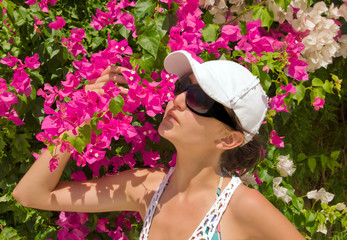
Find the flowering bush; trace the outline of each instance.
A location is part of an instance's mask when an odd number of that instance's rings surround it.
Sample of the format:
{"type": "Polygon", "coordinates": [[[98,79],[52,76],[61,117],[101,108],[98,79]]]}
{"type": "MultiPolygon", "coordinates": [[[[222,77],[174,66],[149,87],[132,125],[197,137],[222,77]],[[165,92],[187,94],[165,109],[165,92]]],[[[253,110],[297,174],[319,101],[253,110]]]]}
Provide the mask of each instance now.
{"type": "MultiPolygon", "coordinates": [[[[54,213],[24,208],[12,198],[11,193],[15,185],[42,151],[53,151],[55,144],[62,143],[62,150],[70,151],[73,159],[66,168],[63,178],[78,181],[97,177],[136,167],[172,166],[175,162],[174,148],[166,141],[160,138],[156,130],[167,102],[173,99],[172,89],[176,77],[163,71],[163,60],[169,52],[181,49],[188,50],[199,62],[216,59],[225,59],[240,62],[260,78],[263,87],[269,97],[269,110],[261,130],[264,141],[264,161],[260,162],[254,171],[244,176],[245,183],[259,190],[292,221],[306,238],[323,239],[347,230],[346,198],[345,107],[346,94],[344,90],[347,49],[347,2],[323,3],[300,0],[286,1],[255,1],[229,0],[209,1],[187,0],[89,1],[28,0],[24,3],[7,0],[0,0],[1,13],[0,34],[0,152],[2,167],[0,171],[0,210],[3,217],[0,221],[0,239],[43,239],[47,238],[70,239],[120,239],[137,238],[142,223],[138,213],[125,212],[96,214],[74,213],[54,213]],[[111,82],[105,86],[103,95],[86,90],[85,85],[100,75],[110,65],[118,65],[131,69],[123,74],[130,89],[125,96],[116,85],[111,82]],[[65,130],[71,130],[75,136],[64,135],[65,130]],[[84,121],[90,121],[90,125],[79,127],[84,121]]],[[[58,161],[54,157],[49,165],[51,172],[57,167],[58,161]]]]}

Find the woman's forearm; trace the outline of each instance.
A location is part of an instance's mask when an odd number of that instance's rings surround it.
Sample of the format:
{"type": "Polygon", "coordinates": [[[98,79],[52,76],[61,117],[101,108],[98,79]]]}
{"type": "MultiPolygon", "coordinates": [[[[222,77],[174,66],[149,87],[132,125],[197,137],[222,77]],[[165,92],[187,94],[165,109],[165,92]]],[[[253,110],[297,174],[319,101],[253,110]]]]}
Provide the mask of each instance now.
{"type": "Polygon", "coordinates": [[[15,188],[13,192],[13,197],[24,206],[29,207],[39,207],[41,202],[44,201],[45,202],[49,200],[51,193],[55,188],[59,181],[66,164],[68,161],[71,155],[69,152],[60,152],[60,145],[55,147],[54,152],[55,156],[58,160],[58,166],[52,173],[49,167],[49,163],[52,158],[52,156],[49,150],[44,151],[38,159],[34,163],[15,188]]]}

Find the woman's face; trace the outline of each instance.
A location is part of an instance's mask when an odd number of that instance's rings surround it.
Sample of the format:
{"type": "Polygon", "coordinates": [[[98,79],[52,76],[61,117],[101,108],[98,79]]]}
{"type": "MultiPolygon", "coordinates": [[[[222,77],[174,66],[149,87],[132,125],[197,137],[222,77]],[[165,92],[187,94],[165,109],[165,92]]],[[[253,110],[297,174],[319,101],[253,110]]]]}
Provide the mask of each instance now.
{"type": "MultiPolygon", "coordinates": [[[[206,148],[212,148],[215,146],[215,142],[219,139],[226,133],[227,129],[225,125],[214,118],[200,116],[194,113],[187,107],[185,102],[186,92],[184,92],[174,97],[174,101],[170,101],[167,105],[164,117],[158,128],[159,134],[170,141],[176,146],[183,144],[188,144],[192,147],[195,145],[206,148]]],[[[193,85],[194,84],[198,83],[195,77],[192,73],[190,76],[193,85]]]]}

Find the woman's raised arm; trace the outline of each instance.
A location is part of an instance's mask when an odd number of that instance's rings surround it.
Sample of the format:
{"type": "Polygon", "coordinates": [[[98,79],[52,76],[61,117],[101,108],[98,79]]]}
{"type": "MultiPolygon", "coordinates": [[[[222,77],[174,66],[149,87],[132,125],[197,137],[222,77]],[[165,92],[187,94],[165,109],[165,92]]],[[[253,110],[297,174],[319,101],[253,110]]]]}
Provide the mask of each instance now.
{"type": "MultiPolygon", "coordinates": [[[[55,147],[54,152],[58,154],[57,158],[59,162],[58,166],[52,173],[49,169],[49,163],[52,158],[51,152],[47,150],[40,156],[14,189],[13,194],[14,198],[24,206],[29,207],[48,210],[84,212],[100,212],[105,211],[128,210],[138,211],[142,214],[145,214],[145,210],[158,185],[165,175],[164,171],[144,169],[130,170],[113,175],[97,179],[80,182],[72,182],[74,181],[63,182],[59,181],[65,167],[70,157],[70,153],[66,152],[60,152],[60,145],[55,147]]],[[[102,87],[110,81],[121,83],[127,83],[122,75],[121,77],[121,72],[128,69],[111,66],[105,70],[101,76],[90,84],[85,89],[101,93],[103,92],[102,87]]],[[[120,87],[125,94],[127,89],[120,87]]]]}

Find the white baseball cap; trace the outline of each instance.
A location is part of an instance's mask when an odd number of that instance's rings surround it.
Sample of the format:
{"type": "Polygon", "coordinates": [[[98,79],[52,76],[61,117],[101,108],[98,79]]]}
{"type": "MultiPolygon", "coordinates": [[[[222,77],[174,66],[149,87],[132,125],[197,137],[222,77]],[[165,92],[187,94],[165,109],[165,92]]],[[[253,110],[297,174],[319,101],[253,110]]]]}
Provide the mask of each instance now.
{"type": "Polygon", "coordinates": [[[265,117],[268,107],[268,98],[261,85],[258,78],[251,73],[247,68],[235,62],[226,60],[214,60],[200,63],[193,58],[187,51],[179,50],[169,54],[164,61],[164,66],[167,72],[179,76],[179,77],[193,73],[203,91],[213,99],[228,108],[234,111],[242,126],[247,132],[243,132],[245,137],[243,144],[249,142],[258,131],[265,117]]]}

